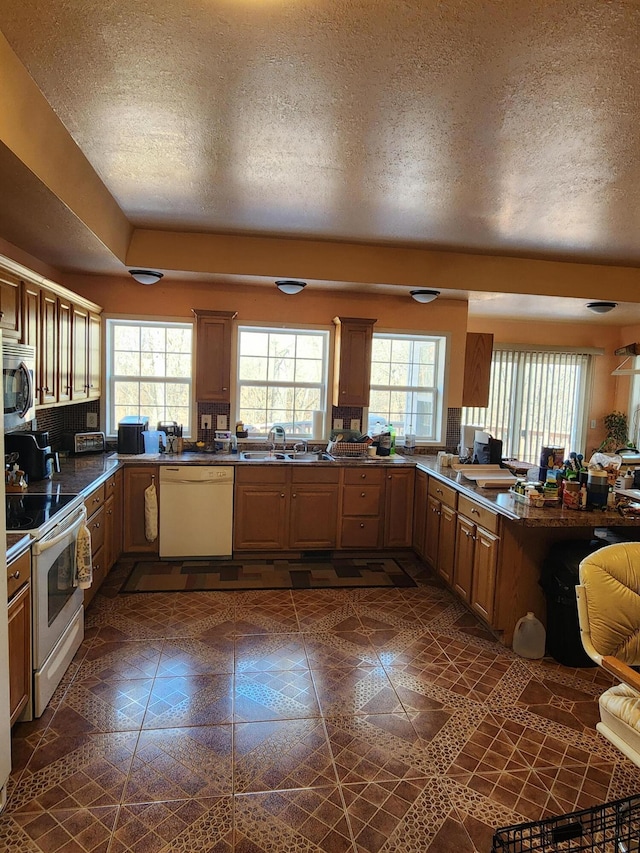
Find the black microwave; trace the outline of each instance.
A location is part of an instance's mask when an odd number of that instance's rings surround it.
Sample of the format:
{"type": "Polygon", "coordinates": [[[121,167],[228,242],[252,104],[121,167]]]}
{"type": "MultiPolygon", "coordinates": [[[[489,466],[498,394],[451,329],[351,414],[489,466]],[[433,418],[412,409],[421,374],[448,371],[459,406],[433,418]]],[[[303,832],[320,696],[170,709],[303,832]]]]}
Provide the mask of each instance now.
{"type": "Polygon", "coordinates": [[[30,422],[35,416],[35,393],[34,388],[35,366],[35,347],[28,345],[4,341],[2,345],[3,375],[4,431],[11,431],[30,422]]]}

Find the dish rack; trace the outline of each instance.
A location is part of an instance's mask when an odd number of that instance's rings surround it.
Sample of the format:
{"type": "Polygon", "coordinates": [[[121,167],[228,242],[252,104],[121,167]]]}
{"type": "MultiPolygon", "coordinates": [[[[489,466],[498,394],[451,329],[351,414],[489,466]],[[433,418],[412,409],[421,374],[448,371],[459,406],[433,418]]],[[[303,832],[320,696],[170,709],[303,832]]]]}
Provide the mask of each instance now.
{"type": "Polygon", "coordinates": [[[332,442],[330,441],[327,446],[327,452],[336,457],[357,457],[366,456],[369,445],[365,442],[332,442]]]}
{"type": "Polygon", "coordinates": [[[608,853],[631,853],[640,849],[640,794],[631,797],[540,821],[498,829],[493,838],[492,853],[521,853],[525,851],[540,851],[544,853],[558,853],[562,851],[584,851],[608,853]]]}

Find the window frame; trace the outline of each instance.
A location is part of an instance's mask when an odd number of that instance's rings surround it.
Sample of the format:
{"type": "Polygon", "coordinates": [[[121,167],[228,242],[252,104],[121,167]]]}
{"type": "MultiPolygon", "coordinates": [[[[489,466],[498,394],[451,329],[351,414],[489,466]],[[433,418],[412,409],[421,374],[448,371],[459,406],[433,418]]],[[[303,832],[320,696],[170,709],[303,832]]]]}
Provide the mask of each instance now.
{"type": "MultiPolygon", "coordinates": [[[[435,401],[433,418],[434,438],[429,438],[416,434],[415,440],[416,446],[430,447],[443,445],[446,432],[446,418],[447,414],[446,395],[448,384],[450,355],[451,333],[447,332],[435,332],[400,329],[374,329],[373,338],[386,338],[415,341],[432,341],[436,342],[435,395],[435,401]]],[[[372,385],[370,373],[369,386],[370,393],[374,390],[385,390],[393,388],[393,386],[372,385]]],[[[368,424],[371,406],[363,409],[363,429],[368,424]]],[[[409,391],[418,389],[424,386],[402,386],[407,387],[409,391]]],[[[373,352],[371,366],[373,366],[373,352]]]]}
{"type": "MultiPolygon", "coordinates": [[[[333,370],[334,329],[328,325],[306,324],[282,324],[266,322],[248,322],[238,323],[235,329],[235,342],[234,349],[236,357],[236,367],[234,375],[234,396],[232,407],[236,423],[240,418],[240,401],[243,382],[240,377],[241,354],[240,350],[242,333],[245,330],[265,331],[277,333],[298,334],[322,334],[324,338],[324,352],[323,357],[324,365],[322,381],[317,385],[321,390],[321,398],[320,409],[323,415],[323,433],[326,432],[326,422],[331,401],[329,395],[333,370]]],[[[275,383],[267,381],[256,383],[267,387],[271,386],[284,387],[296,387],[296,382],[275,383]]],[[[268,432],[251,432],[247,440],[263,441],[268,437],[268,432]]],[[[320,439],[320,436],[314,436],[311,431],[310,435],[294,434],[302,440],[320,439]]],[[[291,434],[287,434],[287,440],[294,438],[291,434]]],[[[304,388],[309,383],[301,383],[304,388]]]]}
{"type": "MultiPolygon", "coordinates": [[[[170,325],[174,325],[191,328],[191,374],[188,378],[189,386],[189,407],[191,430],[184,433],[184,438],[191,439],[197,434],[197,403],[195,397],[196,354],[196,329],[195,321],[185,317],[153,316],[148,315],[138,316],[115,314],[103,314],[105,345],[103,351],[103,371],[105,392],[102,397],[101,404],[101,420],[105,427],[105,434],[107,438],[112,440],[117,437],[117,423],[112,423],[113,409],[114,383],[116,376],[110,373],[113,362],[113,329],[116,324],[131,325],[141,325],[165,327],[170,325]]],[[[150,377],[151,381],[155,381],[155,377],[150,377]]],[[[153,430],[157,425],[150,425],[153,430]]],[[[166,376],[162,381],[168,381],[166,376]]]]}

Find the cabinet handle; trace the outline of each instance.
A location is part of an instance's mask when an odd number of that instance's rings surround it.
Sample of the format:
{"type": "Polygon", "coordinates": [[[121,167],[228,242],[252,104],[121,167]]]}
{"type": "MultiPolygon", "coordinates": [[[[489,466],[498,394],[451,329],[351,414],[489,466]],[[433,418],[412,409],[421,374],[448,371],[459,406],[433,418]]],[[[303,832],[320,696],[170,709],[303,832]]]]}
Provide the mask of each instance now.
{"type": "Polygon", "coordinates": [[[95,522],[94,525],[94,529],[99,529],[100,527],[100,522],[95,522]]]}
{"type": "Polygon", "coordinates": [[[5,314],[5,312],[4,311],[0,311],[0,321],[4,318],[5,314]]]}
{"type": "Polygon", "coordinates": [[[361,493],[361,497],[363,498],[366,497],[366,493],[362,492],[364,493],[361,493]]]}
{"type": "Polygon", "coordinates": [[[296,498],[297,496],[296,492],[295,494],[294,492],[292,495],[292,498],[296,498]]]}
{"type": "Polygon", "coordinates": [[[364,523],[360,523],[360,528],[364,528],[365,524],[364,526],[364,523]]]}
{"type": "Polygon", "coordinates": [[[110,508],[108,511],[107,509],[107,514],[111,515],[112,514],[112,510],[110,508]]]}
{"type": "Polygon", "coordinates": [[[228,390],[225,386],[224,388],[223,386],[222,391],[226,391],[228,390]]]}
{"type": "Polygon", "coordinates": [[[443,491],[439,488],[436,488],[436,494],[443,495],[443,491]]]}
{"type": "Polygon", "coordinates": [[[281,498],[284,498],[285,496],[284,492],[283,494],[282,492],[280,495],[281,498]]]}
{"type": "Polygon", "coordinates": [[[480,511],[479,510],[475,508],[471,508],[471,513],[473,514],[480,515],[480,511]]]}
{"type": "Polygon", "coordinates": [[[392,477],[389,473],[389,475],[387,475],[387,479],[390,480],[392,479],[392,477]]]}
{"type": "Polygon", "coordinates": [[[18,580],[20,577],[20,572],[21,571],[17,570],[15,572],[10,575],[10,577],[16,580],[18,580]]]}
{"type": "Polygon", "coordinates": [[[361,475],[360,475],[362,479],[366,479],[366,473],[361,473],[361,475]]]}
{"type": "Polygon", "coordinates": [[[93,503],[99,503],[100,499],[99,497],[94,497],[93,499],[93,503]]]}

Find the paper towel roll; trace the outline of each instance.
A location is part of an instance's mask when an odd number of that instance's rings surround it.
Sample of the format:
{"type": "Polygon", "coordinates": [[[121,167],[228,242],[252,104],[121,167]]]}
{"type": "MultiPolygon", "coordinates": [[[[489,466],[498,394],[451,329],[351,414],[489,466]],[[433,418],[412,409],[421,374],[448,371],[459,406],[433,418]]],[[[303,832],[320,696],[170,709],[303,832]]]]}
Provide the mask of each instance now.
{"type": "Polygon", "coordinates": [[[324,423],[323,412],[319,410],[314,410],[312,414],[312,439],[322,439],[324,431],[324,423]]]}

